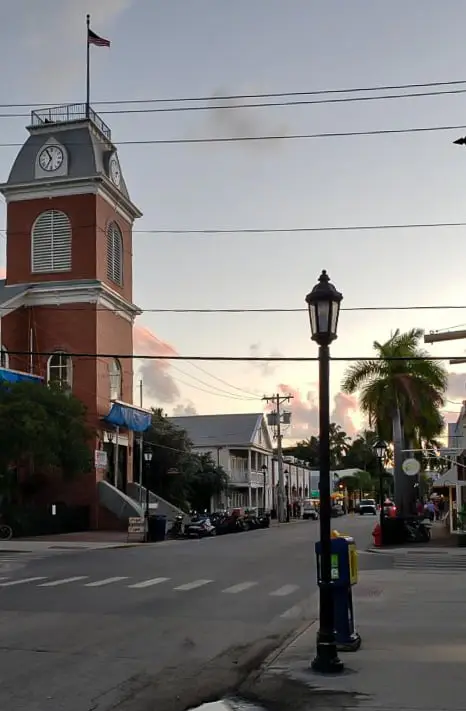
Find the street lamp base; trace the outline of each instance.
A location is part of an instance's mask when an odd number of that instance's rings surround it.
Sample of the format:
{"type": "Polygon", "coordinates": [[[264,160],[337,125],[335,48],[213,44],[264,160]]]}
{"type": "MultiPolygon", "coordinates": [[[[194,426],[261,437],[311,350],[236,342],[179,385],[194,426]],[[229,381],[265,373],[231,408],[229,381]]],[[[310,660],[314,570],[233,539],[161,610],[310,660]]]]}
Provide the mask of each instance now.
{"type": "Polygon", "coordinates": [[[311,669],[316,672],[323,674],[338,674],[344,672],[344,664],[338,657],[336,645],[323,642],[318,642],[316,656],[311,663],[311,669]]]}

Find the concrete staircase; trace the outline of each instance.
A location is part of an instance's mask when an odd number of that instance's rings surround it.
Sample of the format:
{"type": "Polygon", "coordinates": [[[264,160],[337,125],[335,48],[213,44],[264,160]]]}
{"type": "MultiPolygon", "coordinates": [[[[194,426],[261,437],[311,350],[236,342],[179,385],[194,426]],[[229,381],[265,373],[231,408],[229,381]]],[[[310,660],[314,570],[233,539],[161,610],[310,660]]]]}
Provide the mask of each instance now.
{"type": "MultiPolygon", "coordinates": [[[[190,517],[182,510],[151,491],[149,491],[149,503],[151,511],[156,509],[157,514],[163,515],[167,517],[168,528],[170,528],[174,521],[176,516],[183,515],[185,523],[190,517]]],[[[141,501],[143,510],[146,496],[146,489],[137,482],[129,482],[127,485],[127,492],[129,497],[140,506],[141,501]]]]}

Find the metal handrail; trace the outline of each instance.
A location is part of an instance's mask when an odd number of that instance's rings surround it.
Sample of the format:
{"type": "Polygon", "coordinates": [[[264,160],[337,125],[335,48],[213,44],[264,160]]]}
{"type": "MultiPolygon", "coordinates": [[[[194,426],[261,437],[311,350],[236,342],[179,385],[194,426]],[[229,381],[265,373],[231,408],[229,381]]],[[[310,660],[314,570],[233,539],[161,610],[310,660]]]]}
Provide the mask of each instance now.
{"type": "Polygon", "coordinates": [[[38,109],[31,112],[31,126],[42,126],[50,124],[64,124],[86,119],[90,120],[107,139],[111,141],[111,130],[92,108],[83,103],[81,104],[72,104],[38,109]]]}

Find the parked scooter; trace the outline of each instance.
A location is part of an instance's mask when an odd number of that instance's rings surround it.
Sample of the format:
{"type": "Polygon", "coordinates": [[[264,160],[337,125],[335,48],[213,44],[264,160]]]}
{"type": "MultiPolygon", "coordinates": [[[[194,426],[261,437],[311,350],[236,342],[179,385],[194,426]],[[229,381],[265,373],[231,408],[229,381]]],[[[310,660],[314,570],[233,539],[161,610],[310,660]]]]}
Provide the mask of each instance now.
{"type": "Polygon", "coordinates": [[[431,539],[431,530],[432,524],[429,519],[414,518],[405,520],[406,540],[410,542],[429,542],[431,539]]]}
{"type": "Polygon", "coordinates": [[[169,530],[167,534],[169,538],[183,538],[185,534],[184,531],[184,516],[180,514],[175,517],[173,525],[169,530]]]}

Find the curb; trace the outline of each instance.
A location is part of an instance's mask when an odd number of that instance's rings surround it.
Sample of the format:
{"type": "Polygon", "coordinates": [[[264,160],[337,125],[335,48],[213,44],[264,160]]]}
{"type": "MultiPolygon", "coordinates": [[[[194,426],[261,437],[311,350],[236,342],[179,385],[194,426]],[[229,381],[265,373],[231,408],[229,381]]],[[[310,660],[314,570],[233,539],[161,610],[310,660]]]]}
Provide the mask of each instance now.
{"type": "Polygon", "coordinates": [[[248,676],[246,682],[257,681],[262,675],[266,674],[268,670],[284,652],[300,638],[310,630],[310,628],[316,624],[318,618],[313,618],[303,623],[298,627],[283,635],[279,645],[265,658],[260,666],[248,676]]]}

